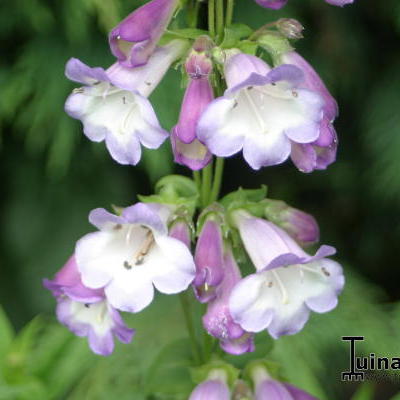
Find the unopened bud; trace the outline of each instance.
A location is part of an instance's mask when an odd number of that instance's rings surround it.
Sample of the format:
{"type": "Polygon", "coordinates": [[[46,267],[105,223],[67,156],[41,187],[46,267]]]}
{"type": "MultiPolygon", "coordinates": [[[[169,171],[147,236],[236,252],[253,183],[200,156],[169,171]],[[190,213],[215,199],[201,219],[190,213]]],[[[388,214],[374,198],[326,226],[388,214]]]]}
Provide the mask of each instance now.
{"type": "Polygon", "coordinates": [[[280,33],[289,39],[299,39],[303,38],[303,36],[302,32],[304,29],[300,22],[295,19],[289,18],[282,18],[277,21],[276,26],[280,33]]]}

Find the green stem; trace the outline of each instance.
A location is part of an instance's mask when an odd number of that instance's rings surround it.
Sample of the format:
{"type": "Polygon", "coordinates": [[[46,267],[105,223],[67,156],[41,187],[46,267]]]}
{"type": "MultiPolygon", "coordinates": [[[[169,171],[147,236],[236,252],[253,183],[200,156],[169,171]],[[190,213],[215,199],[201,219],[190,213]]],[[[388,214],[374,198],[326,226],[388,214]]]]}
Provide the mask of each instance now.
{"type": "Polygon", "coordinates": [[[209,0],[208,3],[208,24],[209,32],[211,37],[214,38],[216,33],[215,28],[215,0],[209,0]]]}
{"type": "Polygon", "coordinates": [[[226,25],[227,27],[231,25],[232,23],[233,18],[234,2],[236,0],[227,0],[226,20],[226,25]]]}
{"type": "Polygon", "coordinates": [[[216,162],[216,164],[214,174],[214,179],[212,188],[211,193],[211,197],[210,202],[213,202],[218,200],[221,186],[224,167],[224,158],[217,157],[216,162]]]}
{"type": "Polygon", "coordinates": [[[194,360],[196,364],[200,364],[201,360],[201,351],[197,342],[196,337],[194,326],[192,320],[189,300],[187,296],[187,291],[180,293],[179,298],[180,296],[181,305],[183,312],[187,330],[190,338],[193,356],[194,360]]]}
{"type": "Polygon", "coordinates": [[[211,188],[212,182],[212,172],[213,166],[211,161],[210,164],[205,167],[202,171],[202,202],[203,208],[207,207],[210,203],[211,188]]]}
{"type": "Polygon", "coordinates": [[[201,194],[201,175],[200,171],[193,171],[193,177],[199,194],[201,194]]]}
{"type": "Polygon", "coordinates": [[[218,41],[222,41],[224,32],[224,0],[217,0],[216,11],[216,29],[217,33],[218,41]]]}

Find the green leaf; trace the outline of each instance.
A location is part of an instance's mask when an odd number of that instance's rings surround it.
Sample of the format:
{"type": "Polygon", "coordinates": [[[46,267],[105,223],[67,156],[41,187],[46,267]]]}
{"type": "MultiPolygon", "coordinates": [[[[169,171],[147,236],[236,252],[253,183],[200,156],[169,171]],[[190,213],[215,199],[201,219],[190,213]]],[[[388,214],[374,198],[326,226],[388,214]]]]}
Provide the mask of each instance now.
{"type": "Polygon", "coordinates": [[[375,390],[375,385],[372,383],[367,382],[362,384],[361,384],[357,390],[351,398],[351,400],[374,400],[375,390]]]}
{"type": "Polygon", "coordinates": [[[180,38],[181,39],[188,39],[195,40],[198,36],[208,35],[208,31],[199,29],[185,28],[184,29],[168,30],[166,30],[166,33],[161,37],[160,41],[160,45],[164,45],[170,41],[174,39],[180,38]]]}
{"type": "Polygon", "coordinates": [[[12,326],[5,312],[0,305],[0,368],[4,361],[5,356],[8,351],[15,334],[12,326]]]}
{"type": "Polygon", "coordinates": [[[251,28],[245,24],[237,23],[225,28],[224,31],[224,37],[222,42],[220,46],[223,48],[228,48],[237,47],[241,39],[249,37],[253,32],[251,28]]]}

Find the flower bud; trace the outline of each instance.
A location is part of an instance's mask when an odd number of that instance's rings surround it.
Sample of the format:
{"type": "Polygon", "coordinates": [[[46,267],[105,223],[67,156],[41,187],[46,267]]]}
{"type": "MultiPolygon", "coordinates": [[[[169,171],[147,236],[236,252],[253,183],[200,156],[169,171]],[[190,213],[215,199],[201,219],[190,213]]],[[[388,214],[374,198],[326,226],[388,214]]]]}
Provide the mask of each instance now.
{"type": "Polygon", "coordinates": [[[319,241],[319,227],[314,217],[313,216],[295,208],[291,207],[284,202],[279,200],[273,200],[269,199],[265,201],[266,206],[264,212],[266,218],[286,231],[294,239],[303,246],[310,245],[319,241]]]}
{"type": "Polygon", "coordinates": [[[190,228],[187,222],[182,219],[178,219],[172,223],[172,225],[169,230],[169,236],[181,241],[182,242],[190,249],[191,239],[190,228]]]}
{"type": "Polygon", "coordinates": [[[193,282],[196,296],[201,303],[205,303],[216,297],[215,289],[221,282],[224,276],[223,257],[223,245],[222,234],[220,225],[212,216],[204,223],[197,242],[195,253],[196,276],[193,282]]]}
{"type": "Polygon", "coordinates": [[[291,18],[282,18],[277,21],[276,25],[280,33],[289,39],[299,39],[303,38],[302,32],[304,29],[300,22],[295,19],[291,18]]]}
{"type": "Polygon", "coordinates": [[[228,386],[221,380],[214,379],[205,381],[198,385],[190,395],[189,400],[230,400],[230,395],[228,386]]]}

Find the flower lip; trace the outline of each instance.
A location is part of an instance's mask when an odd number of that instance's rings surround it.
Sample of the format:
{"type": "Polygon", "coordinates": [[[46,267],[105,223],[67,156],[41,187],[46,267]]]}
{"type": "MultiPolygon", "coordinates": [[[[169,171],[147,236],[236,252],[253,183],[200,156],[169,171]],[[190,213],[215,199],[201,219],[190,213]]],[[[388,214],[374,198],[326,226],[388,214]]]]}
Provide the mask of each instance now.
{"type": "MultiPolygon", "coordinates": [[[[232,87],[226,90],[225,95],[230,96],[242,89],[246,87],[257,86],[263,86],[269,84],[274,84],[280,81],[284,81],[288,82],[290,86],[289,88],[294,88],[301,84],[304,78],[304,74],[301,69],[293,65],[287,64],[283,64],[269,71],[266,75],[262,75],[258,73],[253,72],[246,79],[232,87]]],[[[231,61],[236,57],[241,56],[240,54],[232,57],[231,61]]]]}

